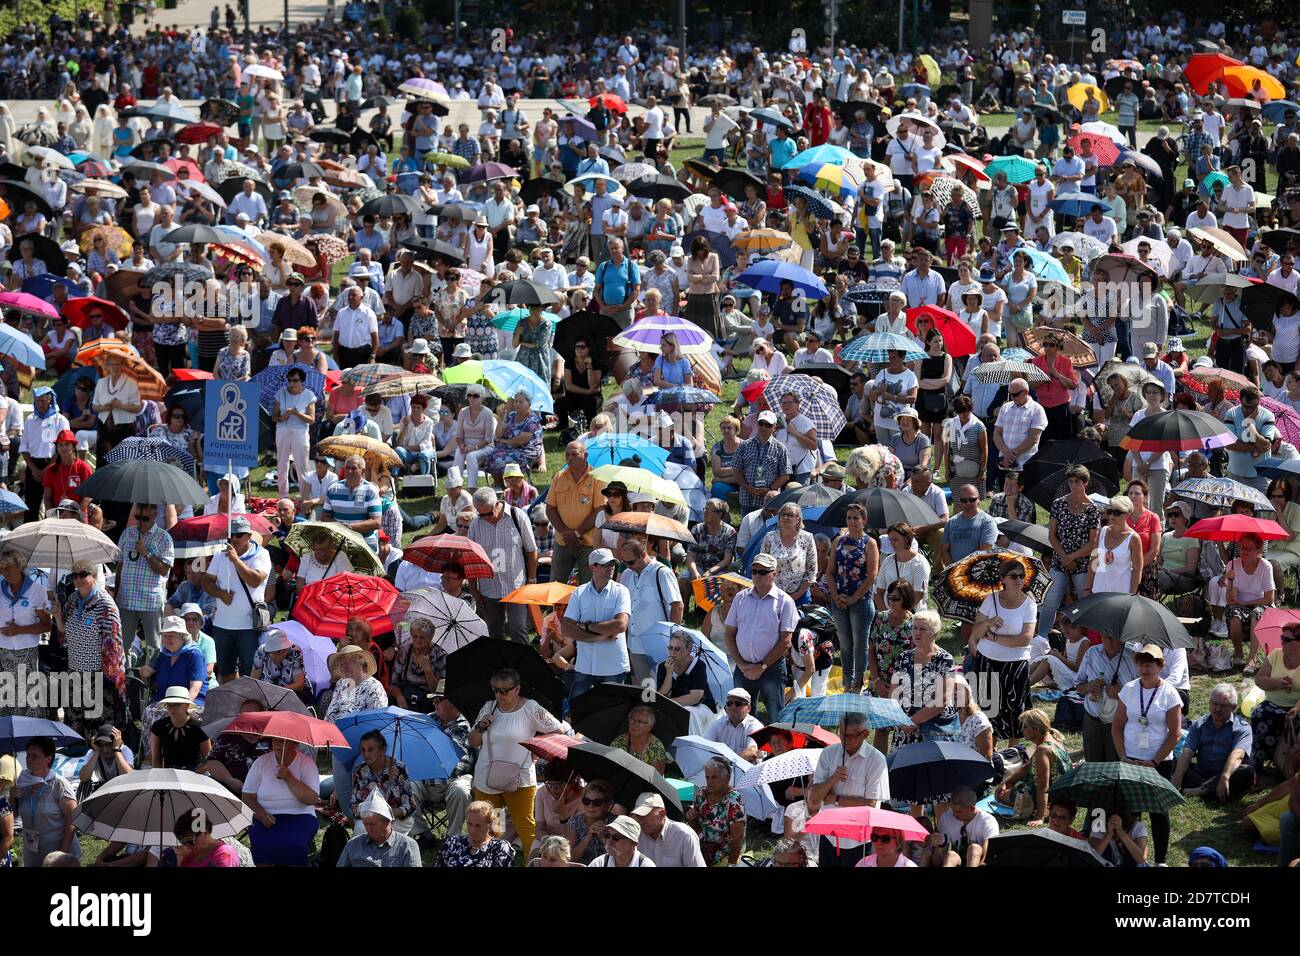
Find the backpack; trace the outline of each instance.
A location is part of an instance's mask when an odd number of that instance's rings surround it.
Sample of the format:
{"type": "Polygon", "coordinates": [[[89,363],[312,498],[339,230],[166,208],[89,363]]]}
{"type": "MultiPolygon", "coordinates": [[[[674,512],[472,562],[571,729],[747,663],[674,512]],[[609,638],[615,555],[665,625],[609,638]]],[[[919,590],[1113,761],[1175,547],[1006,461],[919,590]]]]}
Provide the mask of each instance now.
{"type": "Polygon", "coordinates": [[[325,868],[334,868],[350,838],[349,832],[341,824],[331,821],[321,838],[318,854],[318,866],[325,868]]]}
{"type": "Polygon", "coordinates": [[[838,651],[838,633],[829,609],[819,606],[811,609],[802,614],[798,624],[798,628],[811,630],[814,638],[814,666],[817,671],[821,671],[833,665],[838,651]]]}

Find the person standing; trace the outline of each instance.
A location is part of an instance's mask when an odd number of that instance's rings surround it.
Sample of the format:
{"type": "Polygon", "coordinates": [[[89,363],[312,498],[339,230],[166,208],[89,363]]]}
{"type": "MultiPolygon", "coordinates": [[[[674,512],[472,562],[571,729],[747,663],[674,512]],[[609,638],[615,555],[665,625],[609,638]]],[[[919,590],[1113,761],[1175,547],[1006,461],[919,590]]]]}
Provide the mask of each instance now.
{"type": "Polygon", "coordinates": [[[316,418],[316,395],[305,387],[305,371],[293,367],[286,373],[286,387],[276,392],[271,415],[278,426],[275,431],[278,489],[281,497],[287,497],[289,482],[289,463],[291,459],[299,476],[299,485],[303,484],[302,476],[309,471],[310,437],[309,430],[316,418]]]}
{"type": "Polygon", "coordinates": [[[613,553],[603,547],[589,553],[590,581],[581,584],[571,596],[561,624],[563,637],[576,643],[576,658],[574,662],[574,678],[569,697],[574,700],[601,682],[622,683],[630,667],[625,638],[632,607],[630,593],[626,587],[613,579],[616,562],[613,553]]]}
{"type": "Polygon", "coordinates": [[[592,570],[588,560],[596,543],[597,532],[595,525],[597,514],[606,506],[603,494],[589,467],[586,444],[581,441],[572,441],[565,448],[566,467],[554,477],[546,499],[546,515],[555,532],[556,544],[553,550],[551,580],[567,584],[571,573],[576,567],[580,583],[585,584],[592,579],[592,570]]]}
{"type": "Polygon", "coordinates": [[[378,320],[374,311],[363,303],[364,292],[359,285],[352,285],[347,291],[347,305],[339,310],[335,316],[332,349],[340,367],[344,370],[371,362],[379,350],[378,320]]]}
{"type": "MultiPolygon", "coordinates": [[[[0,672],[25,682],[23,673],[34,674],[39,672],[39,650],[43,635],[50,632],[51,618],[48,592],[36,575],[26,573],[26,561],[16,549],[4,549],[0,554],[0,672]]],[[[44,708],[8,706],[0,709],[3,716],[43,716],[44,708]]]]}
{"type": "Polygon", "coordinates": [[[734,674],[735,686],[744,688],[764,704],[768,724],[775,721],[783,703],[785,660],[798,619],[794,599],[775,587],[776,559],[772,554],[760,553],[753,561],[752,570],[753,586],[737,595],[726,618],[724,635],[727,651],[735,665],[734,674]]]}
{"type": "Polygon", "coordinates": [[[740,488],[740,506],[742,512],[748,513],[762,506],[768,491],[778,490],[792,478],[787,447],[774,438],[777,415],[768,408],[758,414],[756,435],[741,442],[732,461],[740,488]]]}
{"type": "Polygon", "coordinates": [[[156,524],[158,508],[155,504],[137,504],[135,508],[136,524],[124,530],[119,541],[122,557],[121,566],[117,576],[116,599],[122,623],[124,644],[130,645],[138,629],[142,630],[145,643],[152,648],[159,647],[162,610],[167,602],[167,583],[174,559],[174,545],[170,534],[156,524]]]}
{"type": "Polygon", "coordinates": [[[631,602],[628,644],[634,676],[639,681],[652,673],[640,637],[665,621],[680,625],[683,619],[684,605],[677,579],[671,568],[657,560],[654,552],[642,536],[626,535],[619,545],[619,556],[626,566],[619,582],[629,591],[631,602]]]}
{"type": "Polygon", "coordinates": [[[44,480],[45,470],[55,458],[57,437],[63,432],[71,429],[66,417],[60,413],[53,390],[44,386],[33,389],[33,410],[24,421],[18,450],[22,456],[26,470],[24,480],[24,500],[27,505],[27,520],[34,521],[40,517],[40,510],[44,492],[44,480]]]}
{"type": "Polygon", "coordinates": [[[470,587],[477,600],[478,608],[493,637],[505,638],[508,618],[509,639],[527,644],[528,636],[527,608],[520,604],[503,604],[500,599],[517,588],[537,581],[537,544],[529,518],[525,512],[498,499],[496,491],[488,486],[476,490],[473,496],[473,506],[477,516],[470,523],[468,538],[483,547],[489,556],[495,572],[492,578],[470,579],[470,587]]]}
{"type": "Polygon", "coordinates": [[[236,515],[229,520],[230,538],[224,551],[213,556],[203,577],[203,590],[217,599],[212,631],[218,657],[217,674],[223,684],[239,675],[251,673],[262,630],[258,606],[264,601],[266,583],[272,569],[269,552],[254,541],[251,526],[246,516],[236,515]]]}

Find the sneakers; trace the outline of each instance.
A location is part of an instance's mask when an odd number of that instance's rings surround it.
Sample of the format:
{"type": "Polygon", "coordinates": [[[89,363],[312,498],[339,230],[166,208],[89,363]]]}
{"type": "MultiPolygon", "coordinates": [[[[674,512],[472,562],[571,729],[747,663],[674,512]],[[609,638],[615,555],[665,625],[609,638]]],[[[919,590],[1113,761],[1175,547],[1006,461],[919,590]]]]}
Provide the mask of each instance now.
{"type": "Polygon", "coordinates": [[[1228,628],[1225,619],[1216,619],[1211,626],[1209,632],[1212,636],[1220,638],[1228,638],[1228,628]]]}

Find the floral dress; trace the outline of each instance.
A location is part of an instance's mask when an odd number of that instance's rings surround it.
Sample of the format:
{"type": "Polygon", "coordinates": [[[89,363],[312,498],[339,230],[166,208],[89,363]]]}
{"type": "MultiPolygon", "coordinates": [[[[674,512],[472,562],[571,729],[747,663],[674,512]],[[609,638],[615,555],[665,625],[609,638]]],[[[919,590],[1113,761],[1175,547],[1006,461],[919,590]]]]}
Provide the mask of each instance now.
{"type": "MultiPolygon", "coordinates": [[[[573,861],[584,865],[588,865],[606,852],[602,839],[591,839],[583,855],[573,861]]],[[[569,824],[578,842],[586,838],[591,826],[586,817],[579,813],[570,818],[569,824]]],[[[601,822],[608,824],[613,818],[613,814],[607,814],[601,822]]]]}
{"type": "MultiPolygon", "coordinates": [[[[1073,513],[1069,507],[1067,497],[1063,496],[1053,501],[1050,511],[1051,518],[1055,519],[1057,527],[1057,538],[1061,546],[1061,550],[1067,554],[1082,550],[1087,543],[1092,530],[1100,528],[1102,523],[1101,513],[1098,507],[1090,501],[1080,514],[1073,513]]],[[[1052,558],[1052,570],[1066,572],[1059,552],[1054,552],[1052,558]]],[[[1086,573],[1086,565],[1080,561],[1081,566],[1076,573],[1086,573]]]]}
{"type": "Polygon", "coordinates": [[[553,338],[553,328],[549,320],[543,319],[535,328],[528,320],[521,320],[518,327],[520,343],[515,360],[538,375],[545,384],[551,381],[550,358],[550,351],[553,338]]]}
{"type": "Polygon", "coordinates": [[[709,569],[718,565],[728,554],[733,554],[736,548],[737,531],[724,521],[720,524],[717,532],[710,533],[705,522],[698,523],[691,530],[696,543],[688,548],[696,557],[697,566],[702,574],[709,569]]]}
{"type": "Polygon", "coordinates": [[[910,615],[900,624],[896,626],[890,623],[888,613],[883,611],[876,615],[873,621],[870,638],[870,650],[876,661],[878,678],[890,683],[899,658],[904,651],[912,647],[912,619],[910,615]]]}
{"type": "Polygon", "coordinates": [[[793,545],[787,546],[782,542],[779,531],[773,530],[766,535],[761,546],[761,553],[773,555],[777,562],[775,585],[788,593],[793,594],[803,589],[805,582],[816,580],[818,565],[815,541],[811,532],[800,530],[793,545]]]}
{"type": "Polygon", "coordinates": [[[510,447],[497,442],[487,463],[486,470],[495,474],[501,472],[507,464],[514,463],[526,468],[539,458],[542,442],[542,430],[540,418],[534,411],[521,421],[517,418],[517,412],[512,411],[507,414],[501,438],[512,439],[525,432],[532,434],[532,440],[520,447],[510,447]]]}
{"type": "MultiPolygon", "coordinates": [[[[901,675],[899,703],[910,717],[930,705],[930,701],[938,700],[938,682],[954,673],[954,660],[951,654],[937,645],[929,660],[918,668],[914,656],[914,648],[910,647],[900,653],[895,662],[895,673],[901,675]]],[[[959,731],[955,709],[950,703],[922,727],[916,729],[899,727],[895,731],[892,744],[895,748],[933,737],[940,739],[953,739],[959,731]],[[953,733],[945,737],[942,729],[942,725],[952,725],[953,733]]]]}
{"type": "Polygon", "coordinates": [[[742,799],[737,790],[729,790],[722,800],[713,804],[708,803],[707,792],[699,787],[694,802],[694,809],[697,815],[696,824],[706,865],[711,866],[717,865],[729,859],[731,838],[730,828],[733,823],[745,821],[746,815],[742,799]]]}
{"type": "Polygon", "coordinates": [[[497,331],[492,324],[493,315],[490,310],[472,313],[467,320],[465,336],[465,341],[470,347],[474,355],[479,356],[483,359],[495,359],[498,354],[498,344],[497,331]]]}
{"type": "Polygon", "coordinates": [[[665,746],[657,736],[651,734],[647,748],[643,751],[636,751],[632,749],[628,736],[625,732],[613,740],[610,745],[613,749],[622,750],[651,766],[658,762],[669,763],[669,758],[665,746]]]}
{"type": "Polygon", "coordinates": [[[247,349],[243,350],[238,356],[231,354],[229,347],[224,347],[219,352],[214,367],[213,373],[214,380],[223,381],[240,381],[247,380],[251,373],[251,356],[247,349]]]}
{"type": "Polygon", "coordinates": [[[850,597],[859,590],[866,579],[867,565],[867,543],[869,539],[865,534],[856,541],[844,533],[837,541],[835,551],[836,589],[839,594],[850,597]]]}
{"type": "Polygon", "coordinates": [[[253,667],[261,672],[261,680],[279,687],[289,687],[300,675],[304,676],[305,683],[304,687],[306,694],[311,695],[311,684],[305,675],[305,660],[302,652],[296,645],[290,648],[284,660],[277,663],[263,645],[258,648],[254,656],[253,667]]]}
{"type": "Polygon", "coordinates": [[[498,838],[491,838],[483,848],[477,849],[471,846],[466,835],[456,835],[447,839],[440,851],[435,866],[442,868],[509,868],[513,866],[516,852],[512,844],[498,838]]]}

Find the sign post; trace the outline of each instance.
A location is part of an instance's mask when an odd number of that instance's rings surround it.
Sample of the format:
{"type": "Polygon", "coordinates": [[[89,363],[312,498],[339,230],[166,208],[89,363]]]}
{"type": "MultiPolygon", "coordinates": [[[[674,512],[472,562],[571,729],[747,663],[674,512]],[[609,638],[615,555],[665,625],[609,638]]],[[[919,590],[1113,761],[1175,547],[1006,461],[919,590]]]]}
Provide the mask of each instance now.
{"type": "Polygon", "coordinates": [[[1062,10],[1062,24],[1070,27],[1070,62],[1074,64],[1074,46],[1077,32],[1076,28],[1086,26],[1087,20],[1087,10],[1062,10]]]}
{"type": "MultiPolygon", "coordinates": [[[[260,386],[257,382],[209,381],[205,383],[204,408],[204,459],[209,462],[227,460],[227,474],[237,465],[253,468],[258,464],[260,422],[259,417],[260,386]]],[[[234,493],[229,498],[228,521],[233,508],[234,493]]]]}

